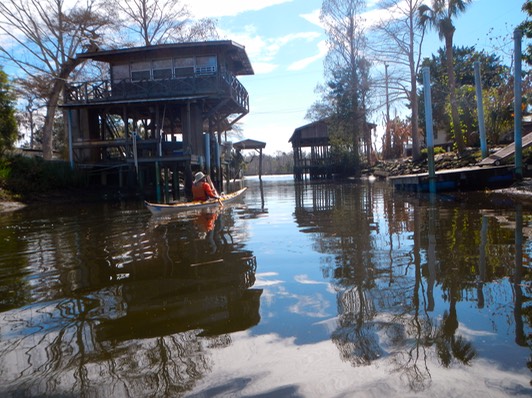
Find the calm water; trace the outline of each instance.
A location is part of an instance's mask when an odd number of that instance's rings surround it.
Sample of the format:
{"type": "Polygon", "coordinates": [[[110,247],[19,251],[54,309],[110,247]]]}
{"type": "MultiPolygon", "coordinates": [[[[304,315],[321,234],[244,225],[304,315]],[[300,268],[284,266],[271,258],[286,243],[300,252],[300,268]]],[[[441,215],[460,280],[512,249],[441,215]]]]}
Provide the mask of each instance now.
{"type": "Polygon", "coordinates": [[[42,206],[0,215],[0,396],[109,397],[482,397],[531,396],[532,364],[532,209],[495,194],[445,195],[429,198],[393,192],[386,183],[365,181],[341,184],[295,185],[290,177],[267,177],[243,182],[249,187],[242,204],[226,207],[217,214],[195,214],[155,218],[139,203],[42,206]]]}

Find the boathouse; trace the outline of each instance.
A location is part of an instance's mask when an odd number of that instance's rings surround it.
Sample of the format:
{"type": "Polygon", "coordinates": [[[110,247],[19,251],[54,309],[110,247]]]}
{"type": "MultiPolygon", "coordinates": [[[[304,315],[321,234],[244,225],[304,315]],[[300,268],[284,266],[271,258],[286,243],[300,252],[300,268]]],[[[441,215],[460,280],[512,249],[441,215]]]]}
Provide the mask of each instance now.
{"type": "Polygon", "coordinates": [[[233,148],[236,150],[238,158],[243,158],[241,152],[244,150],[255,150],[259,155],[259,179],[262,179],[263,150],[266,146],[266,143],[260,141],[249,139],[245,139],[247,140],[240,141],[233,144],[233,148]]]}
{"type": "Polygon", "coordinates": [[[103,80],[71,83],[67,86],[64,105],[67,116],[69,158],[73,166],[87,169],[104,184],[137,186],[154,195],[160,203],[179,198],[179,183],[184,184],[186,195],[190,194],[193,173],[200,170],[208,172],[217,186],[222,189],[223,157],[228,151],[222,138],[227,130],[250,111],[248,93],[236,76],[254,74],[244,47],[232,41],[207,41],[158,45],[78,54],[79,58],[106,66],[108,77],[103,80]]]}
{"type": "MultiPolygon", "coordinates": [[[[294,176],[295,180],[303,180],[306,175],[311,179],[331,179],[341,168],[340,161],[332,155],[327,119],[322,119],[300,127],[296,128],[289,141],[292,145],[294,160],[294,176]]],[[[360,154],[371,164],[372,158],[371,133],[377,126],[370,123],[366,123],[366,128],[360,139],[360,154]]]]}

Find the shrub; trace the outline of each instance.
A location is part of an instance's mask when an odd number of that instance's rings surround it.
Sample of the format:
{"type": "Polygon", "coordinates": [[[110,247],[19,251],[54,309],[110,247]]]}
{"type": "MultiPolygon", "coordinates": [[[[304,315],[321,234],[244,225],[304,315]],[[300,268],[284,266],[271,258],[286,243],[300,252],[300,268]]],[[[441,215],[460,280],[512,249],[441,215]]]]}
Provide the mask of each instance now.
{"type": "Polygon", "coordinates": [[[24,196],[75,187],[79,187],[84,181],[82,174],[70,168],[70,166],[67,162],[59,161],[46,161],[41,158],[30,158],[18,155],[0,160],[0,186],[16,194],[24,196]]]}
{"type": "MultiPolygon", "coordinates": [[[[435,146],[437,147],[434,147],[434,155],[445,153],[447,152],[445,149],[439,146],[435,146]]],[[[423,160],[427,159],[428,153],[428,152],[427,148],[423,148],[421,151],[421,160],[423,160]]]]}

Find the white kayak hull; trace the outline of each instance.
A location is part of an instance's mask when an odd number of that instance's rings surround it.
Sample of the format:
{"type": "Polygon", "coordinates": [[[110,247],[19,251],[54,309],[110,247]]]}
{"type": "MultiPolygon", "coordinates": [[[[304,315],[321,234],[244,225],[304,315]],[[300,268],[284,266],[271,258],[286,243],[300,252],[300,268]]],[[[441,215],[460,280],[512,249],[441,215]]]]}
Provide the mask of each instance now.
{"type": "Polygon", "coordinates": [[[145,201],[145,205],[153,215],[175,214],[176,213],[220,207],[227,203],[233,202],[240,198],[247,189],[247,187],[243,188],[230,194],[223,195],[220,200],[212,199],[206,201],[181,202],[166,204],[153,203],[145,201]]]}

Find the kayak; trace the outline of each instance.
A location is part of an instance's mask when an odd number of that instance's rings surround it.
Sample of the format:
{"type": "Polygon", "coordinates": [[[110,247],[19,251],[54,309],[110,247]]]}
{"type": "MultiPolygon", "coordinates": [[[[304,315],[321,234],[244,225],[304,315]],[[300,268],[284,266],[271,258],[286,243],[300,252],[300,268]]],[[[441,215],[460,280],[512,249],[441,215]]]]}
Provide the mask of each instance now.
{"type": "Polygon", "coordinates": [[[230,194],[223,194],[220,199],[210,199],[206,201],[178,202],[166,204],[153,203],[145,201],[145,205],[150,211],[154,215],[172,214],[182,212],[213,208],[223,206],[224,204],[233,202],[240,198],[243,193],[247,190],[247,186],[230,194]]]}

